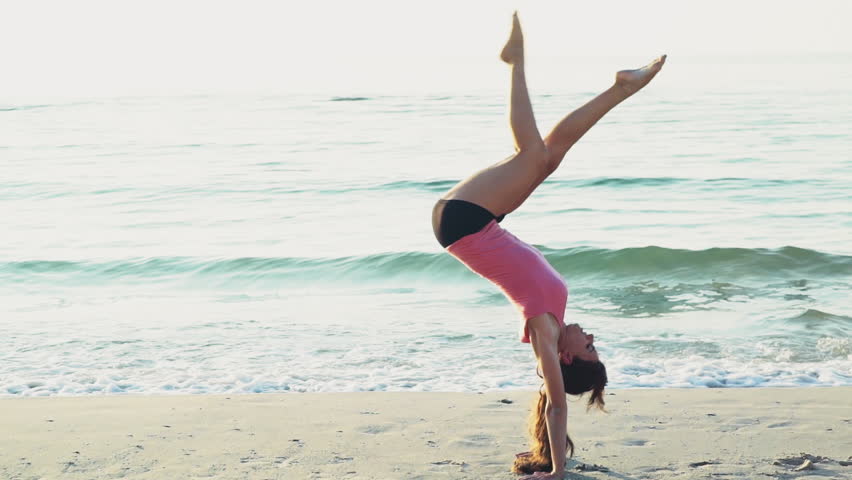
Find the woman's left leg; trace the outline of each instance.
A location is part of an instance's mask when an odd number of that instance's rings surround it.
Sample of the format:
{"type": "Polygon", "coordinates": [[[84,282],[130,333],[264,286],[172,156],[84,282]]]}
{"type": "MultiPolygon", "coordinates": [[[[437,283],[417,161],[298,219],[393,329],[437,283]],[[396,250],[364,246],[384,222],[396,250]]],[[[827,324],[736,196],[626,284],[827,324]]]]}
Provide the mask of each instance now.
{"type": "Polygon", "coordinates": [[[663,55],[646,66],[638,69],[619,71],[616,75],[616,81],[611,87],[575,111],[565,117],[558,123],[544,140],[548,155],[547,166],[540,176],[531,186],[524,195],[519,196],[516,202],[506,213],[518,208],[535,189],[551,174],[558,168],[567,152],[577,141],[609,111],[648,84],[660,70],[665,62],[667,56],[663,55]]]}
{"type": "Polygon", "coordinates": [[[548,165],[549,154],[537,128],[526,84],[524,63],[523,36],[517,14],[513,18],[513,27],[508,41],[501,54],[502,60],[511,66],[510,123],[515,142],[516,153],[508,158],[477,172],[459,183],[441,198],[464,200],[481,206],[497,217],[513,210],[521,197],[525,198],[529,190],[537,185],[548,165]]]}

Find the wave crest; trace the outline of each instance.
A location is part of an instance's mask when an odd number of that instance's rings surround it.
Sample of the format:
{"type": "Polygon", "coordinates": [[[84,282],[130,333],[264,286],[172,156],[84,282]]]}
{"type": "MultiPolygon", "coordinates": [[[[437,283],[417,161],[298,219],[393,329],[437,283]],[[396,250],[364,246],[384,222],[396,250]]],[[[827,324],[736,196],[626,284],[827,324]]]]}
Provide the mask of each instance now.
{"type": "MultiPolygon", "coordinates": [[[[158,281],[170,277],[187,281],[204,280],[245,283],[268,282],[335,282],[382,283],[399,280],[430,283],[465,282],[478,278],[448,254],[416,252],[379,253],[370,255],[329,258],[257,257],[229,258],[177,257],[159,257],[100,261],[81,261],[43,260],[0,262],[0,281],[15,283],[42,283],[55,284],[80,281],[97,283],[120,280],[137,281],[158,281]]],[[[718,248],[696,251],[650,246],[612,250],[581,247],[562,249],[540,248],[553,266],[567,278],[592,282],[596,280],[617,281],[695,281],[732,282],[745,279],[764,280],[766,285],[782,276],[803,283],[804,279],[852,276],[852,256],[837,255],[794,247],[774,249],[718,248]]]]}

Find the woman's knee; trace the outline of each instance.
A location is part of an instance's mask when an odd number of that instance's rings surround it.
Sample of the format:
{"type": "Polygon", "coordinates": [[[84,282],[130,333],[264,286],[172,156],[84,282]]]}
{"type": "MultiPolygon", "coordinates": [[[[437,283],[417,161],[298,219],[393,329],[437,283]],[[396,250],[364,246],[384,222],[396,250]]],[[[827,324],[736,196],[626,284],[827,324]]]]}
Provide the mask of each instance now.
{"type": "Polygon", "coordinates": [[[550,147],[548,150],[548,157],[547,161],[549,172],[550,174],[557,169],[561,163],[567,153],[568,148],[558,148],[550,147]]]}
{"type": "Polygon", "coordinates": [[[549,167],[550,163],[551,153],[545,144],[541,143],[542,144],[522,149],[518,152],[519,156],[523,156],[526,162],[533,164],[536,166],[538,172],[545,172],[549,167]]]}

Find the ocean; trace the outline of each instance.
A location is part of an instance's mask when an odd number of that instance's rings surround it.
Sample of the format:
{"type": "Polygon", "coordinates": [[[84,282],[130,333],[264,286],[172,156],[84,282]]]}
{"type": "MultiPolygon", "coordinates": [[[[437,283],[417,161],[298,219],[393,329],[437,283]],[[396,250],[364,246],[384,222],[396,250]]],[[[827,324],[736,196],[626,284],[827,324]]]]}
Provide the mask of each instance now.
{"type": "MultiPolygon", "coordinates": [[[[536,388],[540,384],[531,347],[518,341],[519,316],[497,289],[443,252],[431,233],[431,206],[456,181],[512,153],[505,92],[483,93],[474,89],[434,92],[391,95],[379,92],[251,93],[73,98],[51,101],[0,100],[0,396],[389,391],[483,391],[536,388]]],[[[609,373],[609,387],[852,386],[852,86],[838,80],[831,89],[782,80],[767,86],[758,81],[666,89],[655,83],[608,114],[568,154],[560,169],[501,225],[540,250],[564,277],[570,290],[566,318],[593,334],[609,373]]],[[[542,132],[598,92],[565,88],[533,91],[533,103],[542,132]]],[[[820,77],[820,64],[808,73],[820,77]]]]}

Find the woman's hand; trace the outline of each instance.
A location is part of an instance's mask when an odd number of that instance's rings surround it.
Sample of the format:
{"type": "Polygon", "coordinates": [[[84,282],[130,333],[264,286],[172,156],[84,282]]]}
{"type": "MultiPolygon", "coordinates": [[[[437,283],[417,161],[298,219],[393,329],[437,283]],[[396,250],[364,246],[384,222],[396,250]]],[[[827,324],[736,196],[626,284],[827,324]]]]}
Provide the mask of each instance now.
{"type": "Polygon", "coordinates": [[[560,474],[556,474],[549,472],[536,472],[531,475],[523,476],[518,480],[564,480],[564,473],[560,474]]]}

